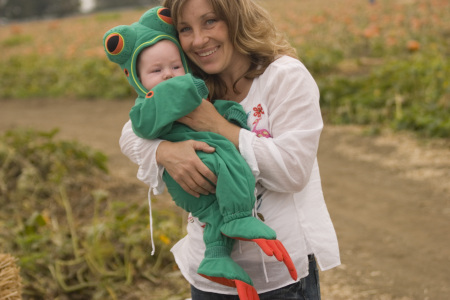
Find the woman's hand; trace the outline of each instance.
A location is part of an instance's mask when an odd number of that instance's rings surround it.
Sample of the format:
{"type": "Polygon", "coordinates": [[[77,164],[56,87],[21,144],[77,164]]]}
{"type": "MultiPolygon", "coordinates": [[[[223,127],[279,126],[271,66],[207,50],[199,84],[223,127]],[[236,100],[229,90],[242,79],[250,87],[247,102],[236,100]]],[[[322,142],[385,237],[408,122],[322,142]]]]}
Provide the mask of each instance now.
{"type": "Polygon", "coordinates": [[[223,136],[229,140],[239,149],[239,135],[240,127],[229,122],[218,112],[212,103],[208,101],[203,99],[201,104],[193,111],[187,115],[177,120],[178,122],[182,123],[187,126],[196,131],[202,131],[213,132],[219,134],[223,136]]]}
{"type": "Polygon", "coordinates": [[[186,125],[192,129],[196,131],[200,131],[217,132],[218,129],[223,122],[223,121],[227,122],[218,112],[215,108],[212,103],[208,101],[203,99],[201,104],[193,111],[187,115],[181,118],[177,121],[186,125]]]}
{"type": "Polygon", "coordinates": [[[215,193],[215,185],[217,182],[217,177],[200,159],[195,151],[202,151],[208,153],[212,153],[216,150],[206,143],[192,140],[180,142],[175,143],[167,141],[161,142],[156,152],[156,161],[160,164],[164,166],[166,170],[177,183],[188,193],[196,197],[200,197],[200,194],[207,195],[210,193],[215,193]]]}

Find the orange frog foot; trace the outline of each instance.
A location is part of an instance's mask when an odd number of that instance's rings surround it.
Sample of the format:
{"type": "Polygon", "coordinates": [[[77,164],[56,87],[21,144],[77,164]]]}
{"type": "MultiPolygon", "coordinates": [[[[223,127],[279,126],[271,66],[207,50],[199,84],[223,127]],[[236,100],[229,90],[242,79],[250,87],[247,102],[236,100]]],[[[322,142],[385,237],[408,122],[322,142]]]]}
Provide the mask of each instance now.
{"type": "Polygon", "coordinates": [[[252,241],[256,243],[263,251],[266,255],[271,256],[275,256],[278,261],[283,262],[286,266],[293,280],[297,280],[297,272],[293,262],[283,244],[278,240],[257,239],[245,240],[248,241],[252,241]]]}
{"type": "Polygon", "coordinates": [[[219,277],[205,276],[207,275],[199,274],[206,278],[214,282],[231,287],[235,287],[237,289],[238,295],[240,300],[258,300],[260,299],[255,288],[251,285],[239,280],[227,279],[228,278],[219,277]]]}

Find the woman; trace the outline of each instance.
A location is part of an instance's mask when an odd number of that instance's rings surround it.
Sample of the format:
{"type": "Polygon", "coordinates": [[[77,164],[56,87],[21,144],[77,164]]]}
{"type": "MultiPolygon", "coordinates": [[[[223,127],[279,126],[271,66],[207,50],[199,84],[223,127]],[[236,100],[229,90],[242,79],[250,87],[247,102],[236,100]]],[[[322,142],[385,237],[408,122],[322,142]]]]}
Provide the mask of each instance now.
{"type": "MultiPolygon", "coordinates": [[[[255,243],[241,242],[234,248],[232,256],[251,277],[261,299],[321,299],[316,264],[316,258],[322,270],[330,269],[340,264],[337,240],[323,197],[317,159],[317,150],[323,125],[319,104],[319,93],[316,83],[302,63],[295,58],[295,51],[276,29],[265,11],[252,0],[164,0],[163,5],[171,9],[174,24],[178,32],[181,45],[190,60],[195,74],[205,80],[211,93],[210,99],[224,99],[240,103],[249,115],[248,124],[252,130],[248,131],[226,121],[206,99],[194,112],[179,121],[198,131],[210,131],[223,135],[233,143],[250,166],[257,182],[257,212],[259,217],[277,232],[277,237],[284,244],[296,267],[300,280],[295,283],[275,259],[262,256],[255,243]]],[[[138,178],[150,185],[156,195],[165,189],[161,176],[164,169],[188,192],[195,196],[214,192],[215,175],[202,164],[195,151],[214,152],[213,148],[204,143],[193,141],[174,143],[166,141],[150,141],[136,138],[129,122],[124,127],[120,141],[122,152],[139,165],[138,178]]],[[[202,225],[196,218],[189,218],[188,235],[176,244],[172,250],[182,273],[191,284],[192,299],[237,299],[236,289],[214,283],[196,274],[205,247],[202,238],[202,225]]]]}

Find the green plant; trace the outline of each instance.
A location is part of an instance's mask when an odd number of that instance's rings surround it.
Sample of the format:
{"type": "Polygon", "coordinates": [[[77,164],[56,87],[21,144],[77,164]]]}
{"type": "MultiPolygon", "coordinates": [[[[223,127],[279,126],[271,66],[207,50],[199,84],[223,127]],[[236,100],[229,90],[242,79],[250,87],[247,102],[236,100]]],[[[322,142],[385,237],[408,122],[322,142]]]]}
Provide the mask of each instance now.
{"type": "Polygon", "coordinates": [[[32,40],[32,36],[28,35],[24,35],[18,34],[19,35],[14,35],[3,40],[1,44],[5,47],[11,47],[23,45],[30,43],[32,40]]]}
{"type": "Polygon", "coordinates": [[[125,77],[122,73],[119,68],[106,60],[106,58],[101,59],[95,58],[79,58],[76,60],[67,60],[58,56],[51,57],[49,56],[42,57],[35,55],[29,55],[27,56],[14,56],[6,61],[0,61],[0,98],[6,98],[25,99],[30,97],[35,98],[43,98],[47,97],[58,98],[90,98],[113,99],[126,98],[135,94],[127,83],[125,77]]]}
{"type": "Polygon", "coordinates": [[[356,77],[337,75],[321,78],[319,82],[322,95],[322,106],[327,120],[337,124],[347,124],[351,123],[377,125],[382,124],[391,126],[396,129],[415,131],[422,135],[430,137],[450,137],[449,123],[450,107],[450,83],[448,79],[450,75],[450,60],[438,53],[419,53],[400,60],[393,60],[373,69],[368,75],[356,77]]]}
{"type": "Polygon", "coordinates": [[[343,55],[342,50],[335,48],[325,48],[313,47],[306,45],[302,47],[300,47],[298,51],[300,58],[307,67],[310,72],[316,76],[320,76],[322,74],[327,74],[333,71],[335,71],[337,66],[344,56],[343,55]]]}
{"type": "MultiPolygon", "coordinates": [[[[54,299],[65,295],[73,299],[117,299],[137,293],[136,286],[140,284],[150,289],[156,285],[180,292],[185,292],[175,281],[164,282],[164,278],[177,269],[169,249],[181,236],[181,218],[175,210],[153,211],[156,252],[155,256],[150,255],[151,244],[148,223],[148,205],[144,198],[133,202],[122,198],[135,189],[108,184],[113,180],[107,176],[106,155],[75,142],[56,140],[57,130],[42,132],[30,130],[13,130],[0,137],[0,242],[3,250],[19,258],[24,288],[24,297],[34,299],[54,299]]],[[[149,291],[140,291],[144,294],[149,291]]]]}

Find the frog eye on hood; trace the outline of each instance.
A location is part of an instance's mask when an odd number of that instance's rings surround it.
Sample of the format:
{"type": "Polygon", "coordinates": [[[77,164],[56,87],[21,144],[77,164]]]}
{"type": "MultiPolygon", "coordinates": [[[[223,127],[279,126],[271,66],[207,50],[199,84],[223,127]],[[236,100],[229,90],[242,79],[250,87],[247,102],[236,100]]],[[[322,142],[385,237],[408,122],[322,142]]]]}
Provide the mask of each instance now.
{"type": "Polygon", "coordinates": [[[163,7],[159,9],[157,13],[159,18],[164,22],[171,25],[173,24],[170,11],[168,8],[163,7]]]}
{"type": "Polygon", "coordinates": [[[171,12],[168,8],[161,6],[157,6],[150,9],[142,15],[138,23],[142,24],[142,25],[147,27],[152,30],[155,34],[163,33],[161,34],[166,34],[170,35],[174,37],[178,34],[173,24],[173,20],[171,16],[171,12]]]}
{"type": "Polygon", "coordinates": [[[131,57],[134,46],[136,39],[136,33],[134,29],[130,26],[126,25],[119,25],[106,32],[103,38],[104,49],[106,53],[109,60],[118,64],[121,65],[125,63],[131,57]]]}
{"type": "Polygon", "coordinates": [[[105,38],[105,48],[109,54],[114,55],[116,55],[120,53],[123,49],[125,44],[123,37],[118,33],[114,32],[110,34],[105,38]]]}

